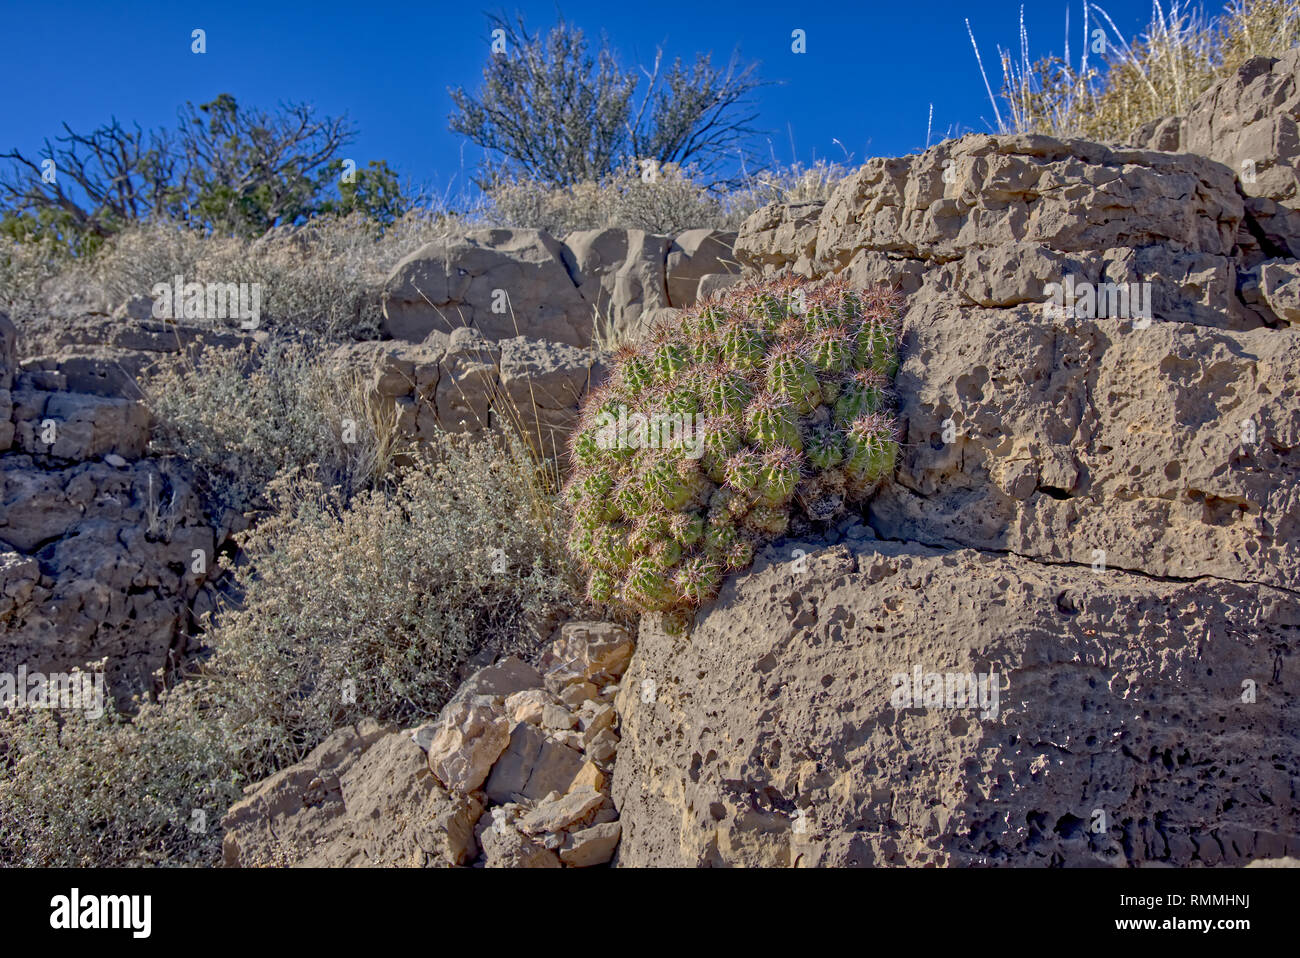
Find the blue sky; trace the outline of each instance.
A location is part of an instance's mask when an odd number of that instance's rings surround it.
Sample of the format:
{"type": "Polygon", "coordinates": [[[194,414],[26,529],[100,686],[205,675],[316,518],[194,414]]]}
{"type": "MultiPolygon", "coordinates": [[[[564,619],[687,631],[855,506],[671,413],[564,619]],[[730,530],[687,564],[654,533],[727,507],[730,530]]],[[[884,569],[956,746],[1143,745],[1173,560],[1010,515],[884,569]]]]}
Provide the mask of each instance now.
{"type": "MultiPolygon", "coordinates": [[[[193,3],[171,1],[126,3],[49,1],[5,10],[3,45],[10,90],[0,103],[0,148],[17,147],[30,155],[66,121],[75,128],[91,128],[113,116],[149,127],[172,124],[182,101],[204,102],[225,91],[245,103],[269,108],[279,101],[311,102],[321,113],[347,113],[361,133],[346,153],[359,164],[382,157],[413,183],[440,191],[465,186],[481,152],[447,130],[450,85],[476,86],[489,48],[485,10],[522,11],[532,29],[551,26],[558,11],[591,34],[605,33],[626,64],[650,62],[657,45],[688,60],[699,50],[725,60],[736,47],[744,58],[760,60],[762,77],[775,83],[756,94],[758,120],[778,161],[899,155],[924,148],[930,103],[934,108],[934,137],[986,129],[993,116],[963,23],[969,16],[996,93],[999,77],[995,46],[1017,46],[1020,3],[1015,0],[892,2],[828,0],[812,3],[586,0],[494,4],[433,2],[193,3]],[[206,29],[207,53],[190,53],[192,29],[206,29]],[[806,30],[807,53],[791,52],[791,31],[806,30]]],[[[1032,55],[1062,52],[1067,2],[1038,0],[1024,4],[1032,55]]],[[[1150,0],[1107,0],[1102,5],[1129,37],[1146,27],[1150,0]]],[[[1070,9],[1072,54],[1077,58],[1081,36],[1081,5],[1075,0],[1070,9]]]]}

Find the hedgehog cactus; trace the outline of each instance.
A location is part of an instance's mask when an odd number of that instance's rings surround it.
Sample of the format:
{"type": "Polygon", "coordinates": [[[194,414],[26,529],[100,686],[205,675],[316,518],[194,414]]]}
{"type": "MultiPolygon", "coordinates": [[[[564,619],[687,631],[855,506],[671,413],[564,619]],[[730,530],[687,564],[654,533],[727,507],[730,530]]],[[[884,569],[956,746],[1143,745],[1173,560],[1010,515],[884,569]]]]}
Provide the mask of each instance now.
{"type": "Polygon", "coordinates": [[[838,280],[816,285],[785,278],[734,290],[726,298],[686,310],[679,320],[657,326],[646,344],[616,353],[609,383],[590,393],[570,443],[571,473],[565,492],[572,523],[567,546],[588,574],[588,598],[598,604],[620,601],[642,611],[658,611],[683,624],[694,608],[716,595],[725,575],[750,565],[757,547],[795,527],[826,521],[864,503],[893,472],[899,450],[890,389],[898,367],[898,295],[886,289],[857,292],[838,280]]]}

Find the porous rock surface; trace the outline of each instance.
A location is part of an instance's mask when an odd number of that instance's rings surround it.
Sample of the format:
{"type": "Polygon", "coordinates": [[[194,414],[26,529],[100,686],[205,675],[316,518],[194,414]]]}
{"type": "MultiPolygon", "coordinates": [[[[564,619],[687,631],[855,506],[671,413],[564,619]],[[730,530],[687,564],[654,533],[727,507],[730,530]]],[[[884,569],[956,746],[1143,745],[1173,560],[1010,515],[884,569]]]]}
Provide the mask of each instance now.
{"type": "Polygon", "coordinates": [[[1118,570],[1043,563],[1002,553],[877,540],[861,525],[835,545],[790,542],[768,549],[751,572],[731,581],[688,638],[670,636],[647,618],[617,702],[624,732],[612,788],[624,831],[616,863],[625,866],[761,866],[1238,864],[1300,851],[1297,765],[1300,611],[1291,592],[1211,578],[1175,582],[1118,570]],[[995,673],[999,708],[897,707],[892,701],[895,674],[995,673]]]}

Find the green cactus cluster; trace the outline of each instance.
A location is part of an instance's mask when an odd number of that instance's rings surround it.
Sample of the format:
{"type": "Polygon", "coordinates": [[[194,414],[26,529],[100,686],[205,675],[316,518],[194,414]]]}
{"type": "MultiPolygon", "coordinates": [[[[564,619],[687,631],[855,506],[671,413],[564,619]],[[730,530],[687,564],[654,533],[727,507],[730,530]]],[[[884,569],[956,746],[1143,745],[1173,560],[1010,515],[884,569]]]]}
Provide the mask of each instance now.
{"type": "Polygon", "coordinates": [[[856,290],[837,280],[815,285],[787,278],[732,289],[725,297],[686,310],[678,319],[655,328],[646,343],[618,351],[609,380],[589,393],[570,443],[571,469],[564,496],[571,518],[569,549],[588,575],[588,598],[599,604],[622,602],[638,610],[663,612],[680,620],[717,593],[726,575],[751,564],[757,547],[786,533],[793,521],[825,521],[863,503],[895,469],[898,446],[892,387],[899,363],[897,318],[902,298],[890,289],[856,290]]]}

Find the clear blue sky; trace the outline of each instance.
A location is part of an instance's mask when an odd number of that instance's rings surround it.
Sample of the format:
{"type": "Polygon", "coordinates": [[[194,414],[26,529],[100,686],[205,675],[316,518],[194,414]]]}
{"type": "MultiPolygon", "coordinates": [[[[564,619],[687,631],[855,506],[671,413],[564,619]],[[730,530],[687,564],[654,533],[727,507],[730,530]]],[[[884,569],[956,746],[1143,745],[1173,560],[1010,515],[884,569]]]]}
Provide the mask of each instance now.
{"type": "MultiPolygon", "coordinates": [[[[699,50],[725,60],[736,47],[744,57],[761,61],[761,76],[776,83],[756,95],[759,118],[779,162],[844,157],[838,140],[858,164],[871,156],[904,154],[924,148],[930,103],[934,108],[934,137],[986,129],[993,116],[963,23],[970,16],[995,93],[1000,79],[995,46],[1018,47],[1019,3],[1014,0],[921,1],[825,0],[807,3],[725,0],[577,0],[505,3],[379,0],[301,4],[160,0],[122,4],[97,0],[8,3],[0,16],[8,92],[0,101],[0,148],[17,147],[30,155],[65,122],[88,129],[114,116],[149,127],[172,124],[182,101],[203,102],[225,91],[242,103],[270,108],[279,101],[308,101],[324,114],[348,113],[361,135],[346,152],[360,164],[383,158],[414,184],[458,190],[481,157],[477,149],[448,131],[449,85],[476,87],[489,49],[485,10],[523,11],[531,29],[549,27],[561,9],[566,19],[593,34],[605,32],[625,63],[650,62],[657,45],[688,60],[699,50]],[[207,30],[207,54],[190,53],[192,28],[207,30]],[[806,30],[807,53],[791,53],[791,31],[806,30]]],[[[1032,56],[1062,52],[1067,2],[1032,0],[1024,5],[1032,56]]],[[[1107,0],[1102,4],[1126,36],[1142,30],[1150,18],[1150,0],[1107,0]]],[[[1080,3],[1070,3],[1071,51],[1076,61],[1082,37],[1080,3]]]]}

